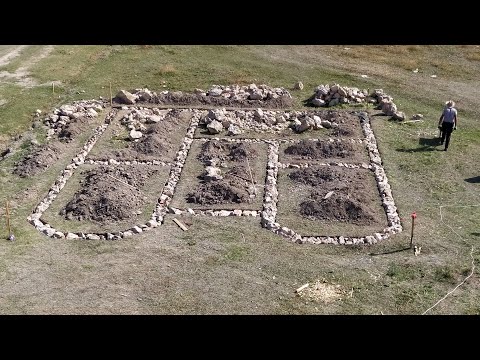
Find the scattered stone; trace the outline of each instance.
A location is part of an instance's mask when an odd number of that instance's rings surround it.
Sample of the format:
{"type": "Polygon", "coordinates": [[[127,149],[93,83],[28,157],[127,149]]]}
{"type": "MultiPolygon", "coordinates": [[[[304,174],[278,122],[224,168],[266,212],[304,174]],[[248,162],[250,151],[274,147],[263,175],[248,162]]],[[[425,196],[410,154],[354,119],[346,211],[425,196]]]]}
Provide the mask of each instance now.
{"type": "Polygon", "coordinates": [[[301,81],[297,81],[299,82],[296,82],[294,86],[294,90],[303,90],[304,86],[302,82],[301,81]]]}

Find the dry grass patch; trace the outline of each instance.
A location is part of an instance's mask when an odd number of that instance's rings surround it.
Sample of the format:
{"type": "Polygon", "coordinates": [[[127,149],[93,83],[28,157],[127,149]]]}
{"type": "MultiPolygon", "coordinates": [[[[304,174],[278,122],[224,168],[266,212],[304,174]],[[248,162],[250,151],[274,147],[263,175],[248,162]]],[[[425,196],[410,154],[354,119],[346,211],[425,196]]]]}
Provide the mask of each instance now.
{"type": "Polygon", "coordinates": [[[308,286],[297,293],[300,297],[306,300],[320,303],[329,304],[342,299],[346,297],[348,293],[341,285],[329,283],[325,279],[321,280],[317,280],[314,284],[308,286]]]}
{"type": "Polygon", "coordinates": [[[164,75],[175,74],[178,72],[176,68],[171,64],[166,64],[161,66],[157,73],[159,75],[164,75]]]}

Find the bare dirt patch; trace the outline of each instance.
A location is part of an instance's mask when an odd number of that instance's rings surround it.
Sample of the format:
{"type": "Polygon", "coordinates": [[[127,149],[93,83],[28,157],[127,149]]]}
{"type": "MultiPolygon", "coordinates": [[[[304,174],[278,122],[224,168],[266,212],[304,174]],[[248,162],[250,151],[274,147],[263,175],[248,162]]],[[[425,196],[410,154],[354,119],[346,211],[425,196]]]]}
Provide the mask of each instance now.
{"type": "Polygon", "coordinates": [[[202,146],[202,150],[198,157],[196,158],[206,165],[211,165],[212,161],[215,162],[232,161],[237,162],[246,161],[247,157],[251,158],[257,154],[254,148],[251,144],[241,143],[233,143],[217,141],[206,141],[202,146]],[[216,161],[213,159],[217,159],[216,161]]]}
{"type": "Polygon", "coordinates": [[[370,225],[375,223],[375,217],[366,204],[371,196],[371,190],[366,180],[368,174],[364,171],[358,171],[352,172],[325,166],[315,168],[307,168],[295,171],[289,174],[289,177],[296,182],[309,185],[314,187],[308,199],[300,203],[300,214],[305,217],[313,219],[344,222],[360,225],[370,225]]]}
{"type": "Polygon", "coordinates": [[[318,112],[318,115],[324,120],[336,123],[338,126],[332,129],[331,130],[331,136],[338,137],[363,138],[363,134],[358,116],[351,112],[343,111],[333,111],[329,110],[329,111],[318,112]]]}
{"type": "Polygon", "coordinates": [[[22,160],[16,164],[14,168],[13,173],[21,177],[28,177],[36,175],[44,171],[56,161],[57,161],[65,149],[65,145],[58,142],[52,142],[52,143],[44,145],[38,148],[28,155],[22,160]]]}
{"type": "Polygon", "coordinates": [[[86,177],[82,184],[82,189],[76,193],[60,213],[65,219],[70,220],[75,219],[80,221],[87,220],[102,222],[116,221],[128,219],[136,215],[139,207],[147,200],[140,188],[144,186],[147,179],[156,174],[157,170],[143,166],[120,166],[114,167],[102,166],[97,169],[89,170],[85,172],[86,177]]]}
{"type": "Polygon", "coordinates": [[[297,144],[289,145],[283,150],[284,157],[283,161],[318,160],[323,160],[327,159],[331,161],[337,160],[344,162],[360,162],[368,160],[366,153],[365,146],[359,143],[353,143],[347,140],[338,141],[310,140],[302,139],[297,144]]]}
{"type": "MultiPolygon", "coordinates": [[[[49,46],[45,46],[39,54],[24,61],[21,67],[19,67],[16,71],[12,73],[5,71],[0,71],[0,79],[11,80],[17,84],[26,87],[33,87],[38,85],[36,80],[30,77],[30,73],[29,69],[35,64],[50,54],[55,47],[51,45],[47,45],[49,46]]],[[[6,65],[15,57],[19,56],[21,50],[27,46],[22,45],[0,59],[0,66],[6,65]]]]}
{"type": "Polygon", "coordinates": [[[91,129],[91,125],[93,121],[98,121],[94,118],[84,117],[80,117],[75,119],[70,119],[67,124],[64,125],[61,130],[58,134],[58,138],[60,141],[68,143],[74,140],[78,135],[82,134],[86,131],[91,129]]]}
{"type": "Polygon", "coordinates": [[[0,67],[4,66],[9,64],[12,59],[18,56],[19,56],[21,51],[29,45],[19,45],[1,57],[0,58],[0,67]]]}

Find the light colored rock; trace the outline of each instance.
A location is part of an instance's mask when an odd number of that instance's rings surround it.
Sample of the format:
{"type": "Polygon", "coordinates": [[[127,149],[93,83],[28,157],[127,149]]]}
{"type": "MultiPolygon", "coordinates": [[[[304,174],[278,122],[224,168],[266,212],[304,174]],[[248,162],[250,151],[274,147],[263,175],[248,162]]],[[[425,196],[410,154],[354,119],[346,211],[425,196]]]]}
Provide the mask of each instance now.
{"type": "Polygon", "coordinates": [[[205,171],[203,175],[203,179],[206,181],[216,181],[224,178],[223,177],[221,174],[221,169],[217,167],[211,166],[207,166],[206,168],[205,166],[205,171]]]}
{"type": "Polygon", "coordinates": [[[153,228],[158,227],[159,224],[158,223],[156,220],[150,220],[145,224],[148,226],[153,228]]]}
{"type": "Polygon", "coordinates": [[[261,100],[263,99],[263,95],[261,93],[257,92],[254,92],[250,94],[248,98],[251,100],[261,100]]]}
{"type": "Polygon", "coordinates": [[[207,129],[210,134],[216,134],[220,133],[223,129],[223,124],[217,120],[213,120],[207,125],[207,129]]]}
{"type": "Polygon", "coordinates": [[[227,133],[229,136],[233,136],[242,134],[242,130],[237,126],[233,124],[230,124],[230,127],[229,125],[227,133]]]}
{"type": "Polygon", "coordinates": [[[86,239],[93,240],[100,240],[100,236],[96,234],[87,234],[86,237],[86,239]]]}
{"type": "Polygon", "coordinates": [[[325,105],[325,101],[321,99],[317,98],[314,98],[311,102],[313,106],[317,107],[321,107],[325,105]]]}
{"type": "Polygon", "coordinates": [[[148,115],[146,119],[146,122],[149,123],[157,123],[162,120],[161,116],[157,115],[148,115]]]}
{"type": "Polygon", "coordinates": [[[50,227],[44,226],[41,231],[45,234],[50,237],[51,237],[55,234],[56,230],[50,227]]]}
{"type": "Polygon", "coordinates": [[[135,234],[143,233],[141,232],[143,231],[141,227],[137,226],[135,226],[130,230],[135,234]]]}
{"type": "Polygon", "coordinates": [[[222,94],[223,90],[219,87],[213,87],[208,91],[208,95],[211,96],[220,96],[222,94]]]}
{"type": "Polygon", "coordinates": [[[138,131],[134,129],[132,129],[129,134],[129,138],[132,140],[135,140],[141,138],[143,136],[142,132],[138,131]]]}
{"type": "Polygon", "coordinates": [[[392,117],[396,120],[403,121],[406,119],[406,116],[404,112],[398,112],[398,111],[394,113],[392,117]]]}
{"type": "Polygon", "coordinates": [[[117,94],[116,97],[119,101],[121,103],[131,105],[135,104],[136,100],[137,100],[137,96],[134,95],[129,92],[124,90],[120,90],[117,94]]]}
{"type": "Polygon", "coordinates": [[[56,231],[53,235],[54,238],[61,238],[61,239],[65,238],[65,236],[62,232],[56,231]]]}
{"type": "Polygon", "coordinates": [[[304,117],[300,119],[299,118],[300,124],[295,126],[295,131],[299,133],[301,133],[311,128],[312,126],[312,124],[307,120],[311,118],[308,117],[304,117]]]}

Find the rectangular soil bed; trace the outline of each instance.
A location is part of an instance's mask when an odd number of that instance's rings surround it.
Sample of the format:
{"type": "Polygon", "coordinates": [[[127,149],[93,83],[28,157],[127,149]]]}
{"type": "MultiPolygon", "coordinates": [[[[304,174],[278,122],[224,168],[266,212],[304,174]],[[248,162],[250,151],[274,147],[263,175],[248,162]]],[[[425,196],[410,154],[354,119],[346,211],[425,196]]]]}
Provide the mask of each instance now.
{"type": "Polygon", "coordinates": [[[106,161],[110,159],[114,159],[118,161],[151,161],[156,160],[166,162],[173,162],[184,138],[191,120],[193,113],[187,110],[176,110],[170,109],[158,110],[159,115],[151,109],[145,109],[141,110],[131,109],[121,120],[112,122],[89,154],[88,159],[106,161]],[[135,135],[141,137],[133,140],[130,133],[131,131],[126,127],[130,124],[141,130],[135,135]]]}
{"type": "Polygon", "coordinates": [[[279,169],[278,176],[278,209],[276,221],[282,226],[290,228],[303,236],[366,236],[382,230],[387,226],[386,214],[383,208],[373,172],[366,169],[352,169],[335,166],[316,166],[303,169],[279,169]]]}
{"type": "Polygon", "coordinates": [[[85,164],[78,168],[52,203],[42,216],[42,220],[46,222],[59,231],[66,232],[89,232],[98,233],[124,231],[136,225],[144,224],[150,219],[158,199],[169,174],[170,168],[165,166],[129,165],[120,165],[110,166],[85,164]]]}
{"type": "Polygon", "coordinates": [[[333,163],[350,163],[354,164],[369,163],[369,159],[366,144],[359,139],[355,140],[351,139],[333,139],[329,140],[315,139],[309,139],[293,142],[281,143],[279,149],[279,162],[284,163],[333,163]]]}
{"type": "Polygon", "coordinates": [[[250,143],[245,142],[205,141],[194,140],[191,147],[171,204],[172,207],[183,209],[189,208],[202,210],[217,209],[232,210],[236,209],[249,210],[261,210],[262,206],[266,171],[268,145],[262,142],[250,143]],[[207,170],[211,172],[209,176],[203,177],[207,170]],[[251,177],[256,185],[252,187],[251,177]],[[245,153],[248,157],[248,163],[246,159],[245,153]]]}

